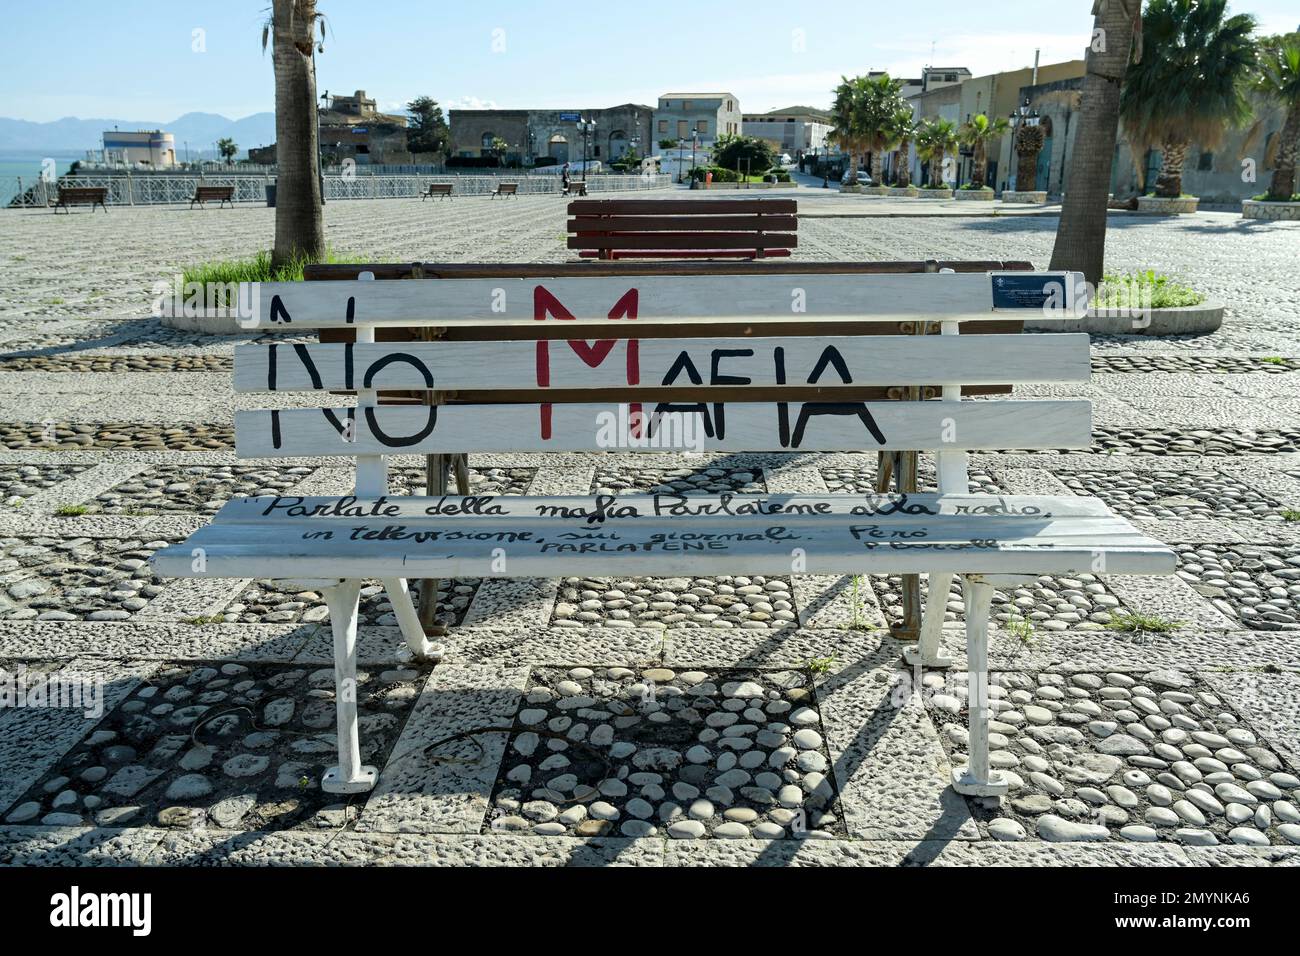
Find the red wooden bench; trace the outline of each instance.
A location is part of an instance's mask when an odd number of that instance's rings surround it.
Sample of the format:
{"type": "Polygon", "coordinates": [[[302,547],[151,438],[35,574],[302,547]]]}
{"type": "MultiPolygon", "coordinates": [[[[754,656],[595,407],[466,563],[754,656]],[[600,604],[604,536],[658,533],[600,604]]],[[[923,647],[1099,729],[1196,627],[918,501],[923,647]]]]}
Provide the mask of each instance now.
{"type": "Polygon", "coordinates": [[[791,199],[609,200],[579,200],[569,204],[568,248],[579,252],[580,257],[609,260],[626,259],[759,259],[788,257],[797,245],[797,202],[791,199]]]}

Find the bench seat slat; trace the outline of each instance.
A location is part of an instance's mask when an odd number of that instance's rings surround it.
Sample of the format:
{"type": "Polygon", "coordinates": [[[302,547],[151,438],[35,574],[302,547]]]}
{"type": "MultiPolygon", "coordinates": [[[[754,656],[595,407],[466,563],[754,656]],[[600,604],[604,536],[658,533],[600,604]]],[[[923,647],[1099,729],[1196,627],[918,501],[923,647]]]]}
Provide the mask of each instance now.
{"type": "MultiPolygon", "coordinates": [[[[636,423],[629,406],[612,403],[459,405],[434,407],[386,406],[360,411],[345,408],[241,411],[235,414],[237,453],[244,458],[387,454],[540,451],[778,451],[971,450],[1004,448],[1045,449],[1088,447],[1091,443],[1091,404],[1086,401],[1040,401],[1018,401],[838,403],[745,403],[707,406],[707,421],[715,427],[709,436],[698,413],[665,416],[650,427],[653,438],[638,442],[630,433],[636,423]],[[725,417],[725,435],[716,432],[720,409],[725,417]]],[[[656,409],[652,400],[644,404],[646,417],[656,409]]]]}
{"type": "MultiPolygon", "coordinates": [[[[308,282],[262,283],[242,293],[241,301],[253,301],[257,310],[248,326],[264,331],[370,326],[523,325],[566,318],[588,323],[605,322],[615,315],[649,321],[698,321],[702,315],[715,322],[850,319],[860,321],[983,320],[1012,315],[1052,318],[1031,295],[1023,299],[1024,306],[995,309],[994,285],[1003,279],[999,274],[805,275],[752,275],[739,282],[734,277],[701,275],[624,277],[594,274],[586,278],[415,279],[397,282],[308,282]]],[[[1017,283],[1060,294],[1061,318],[1073,317],[1073,297],[1082,277],[1072,273],[1009,274],[1017,283]]]]}
{"type": "MultiPolygon", "coordinates": [[[[637,339],[635,352],[636,384],[649,389],[667,381],[676,386],[711,385],[770,387],[842,386],[963,385],[1082,382],[1090,377],[1089,338],[1084,334],[1030,336],[977,334],[965,336],[905,336],[714,339],[637,339]],[[846,383],[832,362],[841,360],[851,379],[846,383]]],[[[592,368],[590,361],[599,343],[553,341],[540,357],[536,341],[488,341],[387,344],[244,345],[236,347],[234,385],[236,392],[346,390],[364,386],[378,389],[451,390],[544,386],[539,363],[544,361],[549,387],[581,389],[626,388],[629,384],[630,345],[619,342],[592,368]]],[[[608,331],[619,336],[636,335],[636,324],[614,322],[608,331]]]]}
{"type": "Polygon", "coordinates": [[[387,518],[405,520],[436,517],[439,522],[478,521],[485,516],[567,522],[576,525],[598,523],[612,526],[653,516],[680,520],[702,516],[707,520],[742,519],[761,512],[770,521],[822,520],[827,515],[869,517],[876,523],[914,522],[920,516],[948,518],[976,516],[985,521],[1040,523],[1046,515],[1054,518],[1124,520],[1115,516],[1101,499],[1081,496],[914,494],[838,494],[824,495],[758,494],[688,495],[663,493],[655,494],[552,496],[495,495],[387,496],[381,499],[346,496],[262,496],[230,499],[211,520],[219,524],[249,524],[315,522],[337,513],[340,518],[379,511],[387,518]],[[599,521],[582,517],[587,514],[599,516],[599,521]]]}
{"type": "MultiPolygon", "coordinates": [[[[265,515],[268,504],[286,505],[302,499],[249,499],[227,506],[216,520],[182,544],[159,551],[152,560],[157,573],[169,576],[242,577],[326,576],[359,577],[545,576],[555,572],[558,557],[567,573],[583,575],[735,573],[789,574],[798,548],[805,573],[924,573],[928,572],[1065,574],[1102,569],[1109,573],[1172,573],[1175,556],[1163,545],[1111,514],[1065,514],[1098,506],[1066,498],[983,498],[1020,514],[972,515],[951,513],[981,501],[969,496],[920,496],[904,501],[888,498],[883,505],[908,504],[941,514],[866,513],[860,516],[827,515],[688,515],[676,517],[625,511],[601,521],[585,520],[600,508],[595,498],[537,499],[504,496],[473,499],[378,499],[360,503],[362,516],[285,518],[283,507],[265,515]],[[559,501],[581,510],[576,516],[527,516],[522,512],[559,501]],[[456,504],[479,509],[474,516],[450,517],[444,512],[456,504]],[[1024,513],[1031,503],[1052,513],[1038,517],[1024,513]],[[432,516],[410,513],[432,505],[440,511],[432,516]],[[400,505],[400,515],[378,510],[400,505]],[[491,514],[494,505],[508,513],[491,514]]],[[[605,509],[646,507],[651,497],[610,498],[605,509]]],[[[677,499],[696,509],[720,499],[677,499]]],[[[307,499],[355,507],[355,499],[307,499]]],[[[784,498],[785,505],[831,499],[784,498]]],[[[845,496],[861,508],[864,498],[845,496]]]]}

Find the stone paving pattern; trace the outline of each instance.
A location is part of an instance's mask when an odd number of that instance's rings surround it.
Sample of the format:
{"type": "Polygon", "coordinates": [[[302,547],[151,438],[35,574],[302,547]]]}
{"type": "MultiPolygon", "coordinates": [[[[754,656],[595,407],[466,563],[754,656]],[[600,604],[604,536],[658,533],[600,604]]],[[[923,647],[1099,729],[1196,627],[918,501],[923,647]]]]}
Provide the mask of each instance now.
{"type": "MultiPolygon", "coordinates": [[[[269,581],[154,581],[144,560],[159,545],[185,537],[230,497],[257,493],[346,494],[349,472],[337,458],[240,463],[233,451],[232,412],[267,405],[267,396],[234,396],[228,374],[235,339],[165,329],[149,315],[150,288],[186,266],[267,246],[273,213],[245,206],[216,217],[182,209],[117,207],[108,215],[0,212],[0,667],[29,681],[101,681],[103,714],[68,708],[0,708],[0,863],[192,864],[879,865],[1300,865],[1300,520],[1300,226],[1207,213],[1175,220],[1112,217],[1108,269],[1159,269],[1228,303],[1224,329],[1200,338],[1094,337],[1092,382],[1019,391],[1094,401],[1094,445],[1089,451],[974,454],[974,486],[988,493],[1095,494],[1179,552],[1175,578],[1051,578],[998,595],[991,648],[995,762],[1012,776],[1013,791],[999,802],[961,799],[946,786],[951,767],[965,760],[963,672],[912,674],[885,625],[897,612],[897,579],[823,576],[441,582],[448,654],[436,667],[408,665],[388,601],[372,583],[362,604],[363,746],[384,767],[376,792],[350,801],[327,798],[317,787],[333,732],[330,636],[318,594],[269,581]],[[1120,629],[1138,618],[1172,629],[1120,629]]],[[[474,456],[474,493],[816,492],[869,489],[874,455],[517,455],[474,456]]],[[[326,225],[335,250],[379,260],[564,262],[562,201],[526,196],[513,203],[384,201],[329,204],[326,225]]],[[[1056,226],[1054,216],[873,216],[869,200],[801,189],[800,260],[1005,257],[1047,265],[1056,226]]],[[[964,665],[960,591],[949,602],[944,645],[964,665]]],[[[423,488],[422,460],[395,459],[393,493],[423,488]]]]}

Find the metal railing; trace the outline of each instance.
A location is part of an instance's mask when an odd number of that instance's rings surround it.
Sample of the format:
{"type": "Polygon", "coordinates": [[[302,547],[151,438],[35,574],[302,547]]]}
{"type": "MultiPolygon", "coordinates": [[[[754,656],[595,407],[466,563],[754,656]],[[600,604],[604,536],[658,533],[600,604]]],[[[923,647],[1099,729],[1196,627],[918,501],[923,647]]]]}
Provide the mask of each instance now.
{"type": "MultiPolygon", "coordinates": [[[[118,205],[188,204],[197,186],[228,185],[234,187],[234,202],[264,202],[268,185],[274,184],[275,177],[263,175],[122,175],[100,174],[96,175],[65,175],[56,182],[41,180],[30,183],[19,180],[19,193],[10,203],[11,207],[42,207],[52,205],[57,199],[59,185],[70,187],[102,187],[107,189],[106,204],[118,205]]],[[[328,175],[324,177],[325,200],[419,198],[430,183],[453,183],[456,195],[490,195],[501,182],[518,182],[520,195],[558,194],[562,191],[558,175],[477,175],[439,174],[435,175],[354,176],[328,175]]],[[[589,176],[587,184],[590,193],[639,191],[667,188],[672,185],[671,177],[665,174],[643,175],[602,175],[589,176]]]]}

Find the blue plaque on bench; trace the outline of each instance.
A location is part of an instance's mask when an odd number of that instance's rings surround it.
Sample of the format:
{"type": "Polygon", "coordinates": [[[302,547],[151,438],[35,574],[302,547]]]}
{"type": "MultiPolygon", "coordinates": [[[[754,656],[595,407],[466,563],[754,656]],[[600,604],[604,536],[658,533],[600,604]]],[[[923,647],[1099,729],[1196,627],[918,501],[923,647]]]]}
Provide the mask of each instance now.
{"type": "Polygon", "coordinates": [[[1060,274],[1033,274],[1017,275],[1004,273],[993,275],[993,308],[998,309],[1041,309],[1053,299],[1058,305],[1064,301],[1064,276],[1060,274]]]}

